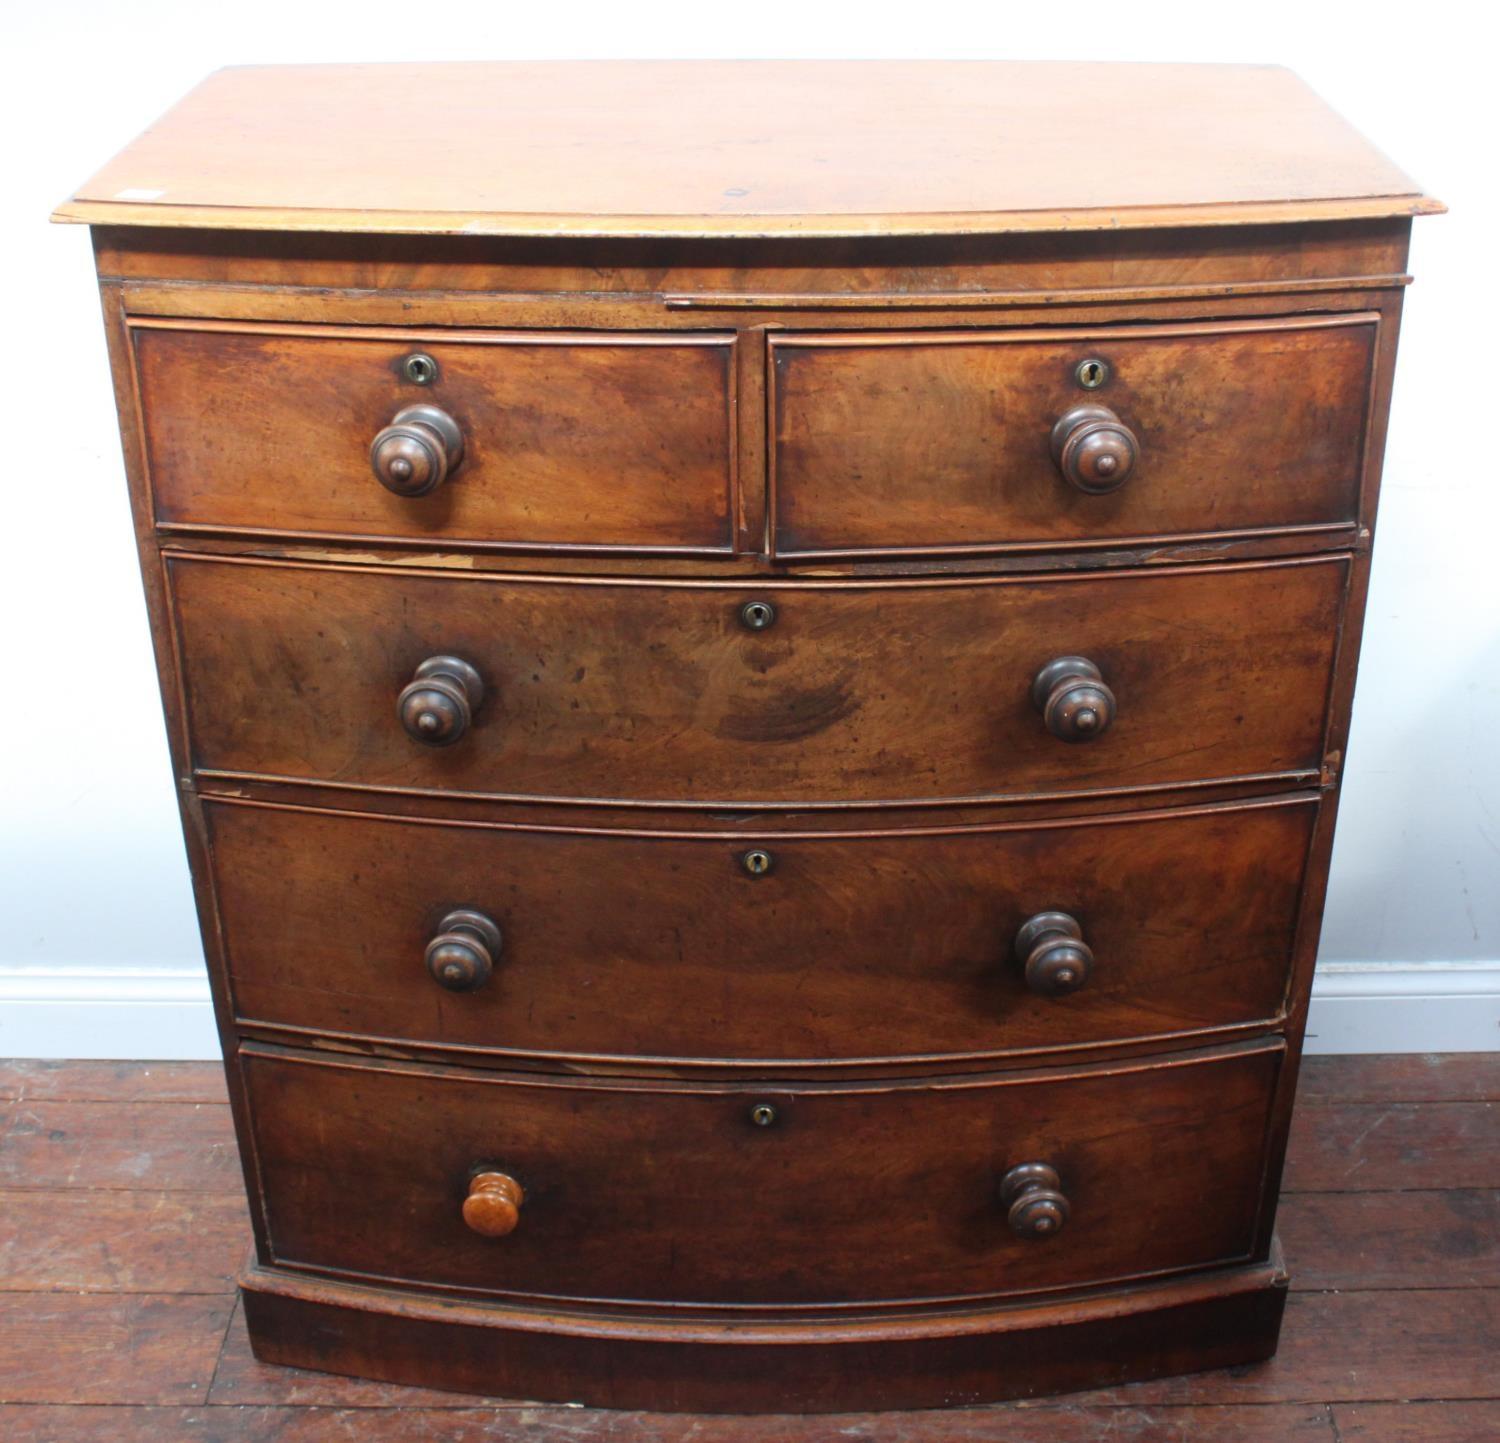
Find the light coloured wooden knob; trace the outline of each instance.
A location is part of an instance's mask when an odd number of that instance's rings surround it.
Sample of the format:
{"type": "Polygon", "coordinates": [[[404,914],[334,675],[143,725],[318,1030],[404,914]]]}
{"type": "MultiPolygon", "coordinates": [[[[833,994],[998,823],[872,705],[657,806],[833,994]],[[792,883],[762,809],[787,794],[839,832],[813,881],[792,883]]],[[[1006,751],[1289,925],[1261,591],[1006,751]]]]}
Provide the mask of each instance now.
{"type": "Polygon", "coordinates": [[[472,1177],[462,1211],[464,1223],[473,1231],[485,1237],[501,1237],[510,1234],[518,1225],[524,1193],[520,1184],[510,1175],[494,1171],[481,1171],[472,1177]]]}

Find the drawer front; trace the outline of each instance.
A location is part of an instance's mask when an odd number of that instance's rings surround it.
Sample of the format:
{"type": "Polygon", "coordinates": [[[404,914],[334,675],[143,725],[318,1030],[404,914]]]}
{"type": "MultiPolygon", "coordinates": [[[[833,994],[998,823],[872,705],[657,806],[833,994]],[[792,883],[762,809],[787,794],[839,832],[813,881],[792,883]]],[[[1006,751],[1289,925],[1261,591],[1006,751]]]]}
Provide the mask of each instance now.
{"type": "Polygon", "coordinates": [[[1190,812],[906,834],[697,837],[472,826],[207,802],[215,884],[236,1012],[243,1021],[431,1045],[572,1056],[827,1062],[1004,1053],[1181,1033],[1275,1019],[1283,1004],[1306,852],[1318,804],[1305,798],[1190,812]],[[1036,925],[1019,949],[1016,938],[1030,918],[1061,911],[1076,921],[1085,953],[1060,919],[1036,925]],[[501,946],[466,929],[477,910],[500,928],[501,946]],[[755,878],[741,861],[753,847],[769,852],[773,869],[755,878]]]}
{"type": "Polygon", "coordinates": [[[736,1305],[807,1304],[984,1295],[1076,1285],[1247,1257],[1252,1245],[1280,1044],[1162,1064],[983,1080],[815,1089],[605,1085],[401,1066],[325,1062],[248,1047],[242,1051],[268,1231],[275,1262],[502,1294],[736,1305]],[[1053,1167],[1070,1215],[1052,1236],[1017,1236],[999,1192],[1007,1172],[1029,1162],[1053,1167]],[[465,1224],[464,1207],[475,1168],[512,1177],[522,1192],[514,1231],[484,1237],[465,1224]]]}
{"type": "Polygon", "coordinates": [[[170,565],[195,765],[202,771],[522,797],[771,806],[960,798],[1172,784],[1212,778],[1316,771],[1320,768],[1329,679],[1345,592],[1345,560],[983,582],[743,585],[623,583],[400,573],[176,557],[170,565]],[[1098,692],[1063,669],[1040,691],[1056,727],[1083,736],[1075,699],[1097,700],[1092,741],[1063,741],[1049,731],[1033,697],[1034,681],[1056,657],[1089,657],[1116,698],[1116,721],[1102,730],[1098,692]],[[741,623],[741,607],[754,598],[774,601],[775,624],[757,632],[741,623]],[[418,669],[449,655],[474,668],[465,684],[418,669]]]}
{"type": "Polygon", "coordinates": [[[1356,518],[1378,317],[1362,314],[1338,318],[1173,327],[1121,327],[1095,331],[899,333],[772,337],[774,546],[779,554],[982,549],[1352,524],[1356,518]],[[1081,405],[1107,408],[1134,444],[1108,425],[1092,434],[1064,426],[1059,443],[1075,430],[1074,459],[1053,459],[1054,424],[1081,405]],[[1094,444],[1113,451],[1113,475],[1100,476],[1085,453],[1094,444]],[[1115,489],[1085,491],[1064,476],[1067,465],[1089,486],[1115,489]]]}
{"type": "Polygon", "coordinates": [[[733,337],[725,334],[619,335],[604,333],[366,333],[158,328],[147,324],[133,331],[152,494],[158,522],[169,526],[265,530],[278,533],[535,546],[556,545],[725,552],[733,546],[733,337]],[[371,444],[404,407],[435,406],[453,419],[462,443],[461,458],[443,482],[425,496],[395,494],[372,471],[371,444]],[[435,380],[421,386],[405,378],[403,361],[419,353],[436,364],[435,380]]]}

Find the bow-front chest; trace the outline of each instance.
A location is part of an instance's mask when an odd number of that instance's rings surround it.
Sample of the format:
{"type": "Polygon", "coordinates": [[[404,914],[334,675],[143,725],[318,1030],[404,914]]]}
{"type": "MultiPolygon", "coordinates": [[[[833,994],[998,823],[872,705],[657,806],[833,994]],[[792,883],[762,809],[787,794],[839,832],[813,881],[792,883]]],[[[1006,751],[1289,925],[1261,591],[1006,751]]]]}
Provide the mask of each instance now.
{"type": "Polygon", "coordinates": [[[92,225],[145,588],[256,1237],[244,1308],[262,1359],[454,1389],[652,1409],[791,1411],[930,1405],[1036,1394],[1258,1359],[1274,1351],[1286,1282],[1273,1230],[1350,716],[1411,217],[1438,208],[1282,70],[1227,66],[812,64],[368,66],[230,70],[214,76],[58,212],[92,225]]]}

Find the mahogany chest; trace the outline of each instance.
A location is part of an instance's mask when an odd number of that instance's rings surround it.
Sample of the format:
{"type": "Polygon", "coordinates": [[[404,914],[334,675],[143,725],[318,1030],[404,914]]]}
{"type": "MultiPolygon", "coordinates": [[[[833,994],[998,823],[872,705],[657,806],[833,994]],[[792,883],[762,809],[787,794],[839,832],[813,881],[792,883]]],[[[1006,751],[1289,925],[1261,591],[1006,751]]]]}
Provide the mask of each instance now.
{"type": "Polygon", "coordinates": [[[212,77],[57,212],[92,226],[142,568],[256,1239],[243,1296],[256,1354],[271,1361],[461,1390],[652,1409],[800,1411],[941,1404],[1037,1394],[1259,1359],[1275,1350],[1286,1282],[1273,1228],[1346,744],[1412,215],[1440,209],[1283,71],[1256,67],[813,63],[368,66],[228,70],[212,77]]]}

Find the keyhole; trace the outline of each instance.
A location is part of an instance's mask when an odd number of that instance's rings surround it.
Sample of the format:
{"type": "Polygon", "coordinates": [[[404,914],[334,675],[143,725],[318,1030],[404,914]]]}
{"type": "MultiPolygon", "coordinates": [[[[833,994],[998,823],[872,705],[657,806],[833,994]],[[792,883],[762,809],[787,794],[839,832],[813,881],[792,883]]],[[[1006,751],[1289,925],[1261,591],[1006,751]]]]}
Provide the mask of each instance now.
{"type": "Polygon", "coordinates": [[[1089,358],[1079,363],[1074,373],[1081,388],[1092,390],[1101,387],[1109,377],[1110,371],[1106,362],[1096,358],[1089,358]]]}
{"type": "Polygon", "coordinates": [[[764,876],[771,871],[774,863],[771,854],[767,851],[760,849],[756,849],[744,853],[741,859],[742,868],[750,875],[756,877],[764,876]]]}
{"type": "Polygon", "coordinates": [[[401,368],[405,379],[414,384],[425,386],[431,384],[437,377],[437,365],[434,359],[423,353],[415,353],[404,358],[401,368]]]}
{"type": "Polygon", "coordinates": [[[770,602],[761,600],[746,602],[740,611],[740,622],[748,629],[755,631],[765,630],[773,624],[776,618],[775,608],[770,602]]]}
{"type": "Polygon", "coordinates": [[[776,1121],[777,1115],[775,1107],[765,1102],[752,1107],[750,1115],[752,1123],[759,1127],[768,1127],[776,1121]]]}

